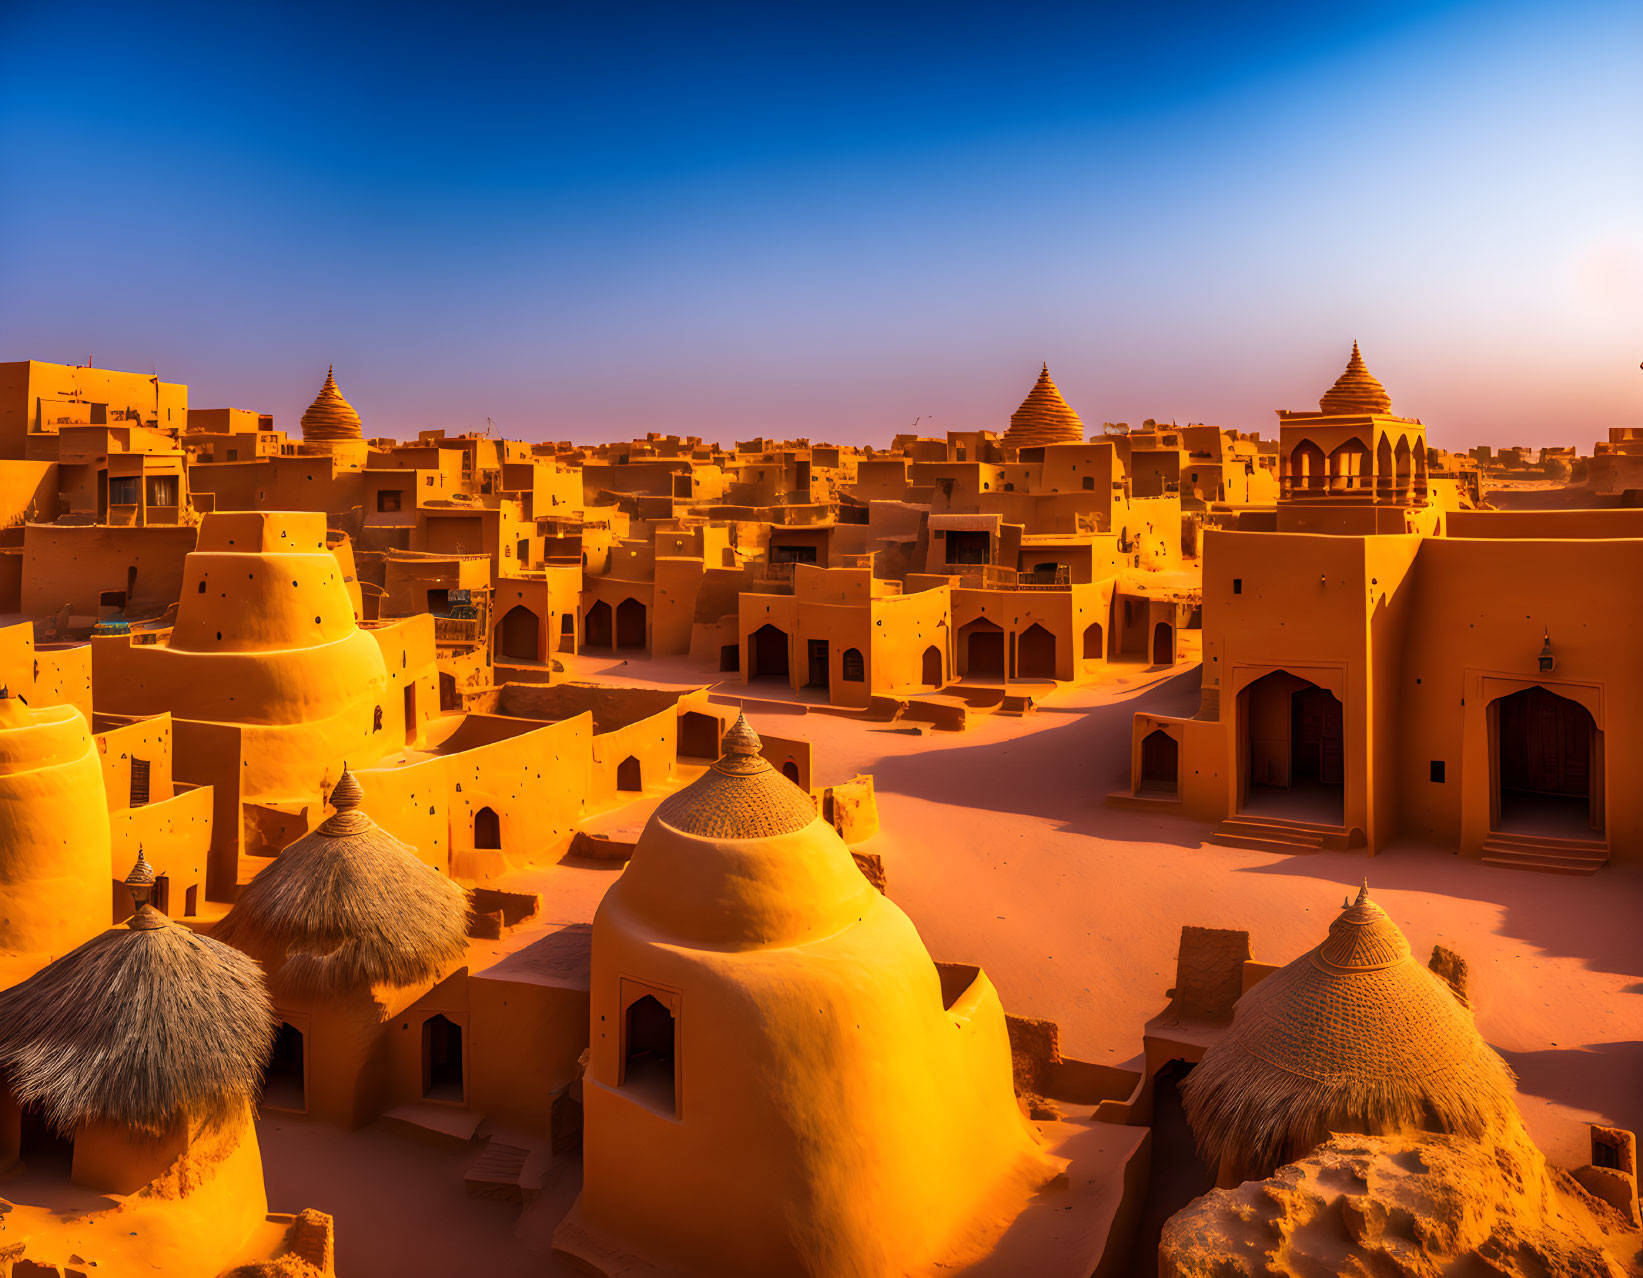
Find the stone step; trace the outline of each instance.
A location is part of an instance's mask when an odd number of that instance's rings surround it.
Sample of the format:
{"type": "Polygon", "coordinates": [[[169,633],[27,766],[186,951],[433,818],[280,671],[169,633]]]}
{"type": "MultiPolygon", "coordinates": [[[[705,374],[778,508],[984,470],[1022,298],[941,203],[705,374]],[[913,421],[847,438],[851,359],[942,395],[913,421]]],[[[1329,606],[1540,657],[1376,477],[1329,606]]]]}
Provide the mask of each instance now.
{"type": "Polygon", "coordinates": [[[1507,868],[1568,875],[1591,875],[1608,862],[1608,845],[1598,841],[1499,833],[1489,835],[1482,846],[1482,859],[1485,863],[1507,868]]]}
{"type": "Polygon", "coordinates": [[[486,1146],[465,1172],[464,1180],[468,1196],[523,1203],[524,1197],[523,1173],[530,1154],[528,1149],[504,1143],[493,1138],[487,1141],[486,1146]]]}
{"type": "Polygon", "coordinates": [[[1216,831],[1209,835],[1208,841],[1220,846],[1293,855],[1314,853],[1322,850],[1321,844],[1310,843],[1278,838],[1269,838],[1232,832],[1216,831]]]}

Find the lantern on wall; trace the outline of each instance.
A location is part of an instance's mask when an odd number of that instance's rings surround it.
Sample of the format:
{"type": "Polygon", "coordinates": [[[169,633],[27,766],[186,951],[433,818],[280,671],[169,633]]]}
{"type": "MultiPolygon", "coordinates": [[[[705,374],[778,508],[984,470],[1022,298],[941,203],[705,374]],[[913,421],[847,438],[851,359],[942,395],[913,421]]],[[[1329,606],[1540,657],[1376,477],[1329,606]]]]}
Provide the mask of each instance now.
{"type": "Polygon", "coordinates": [[[1543,645],[1538,658],[1538,667],[1541,674],[1551,674],[1556,668],[1556,658],[1550,643],[1548,630],[1545,635],[1543,645]]]}

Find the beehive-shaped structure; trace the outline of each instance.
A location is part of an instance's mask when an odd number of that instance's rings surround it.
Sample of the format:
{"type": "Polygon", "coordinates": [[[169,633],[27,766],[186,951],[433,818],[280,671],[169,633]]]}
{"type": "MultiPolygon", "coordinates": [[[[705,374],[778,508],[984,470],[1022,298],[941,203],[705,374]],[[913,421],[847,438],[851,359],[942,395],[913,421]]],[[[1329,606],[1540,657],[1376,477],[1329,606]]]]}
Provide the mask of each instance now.
{"type": "Polygon", "coordinates": [[[72,706],[31,708],[20,699],[0,693],[0,901],[0,958],[60,955],[102,930],[109,920],[111,865],[110,825],[101,762],[85,718],[72,706]]]}
{"type": "Polygon", "coordinates": [[[360,415],[341,393],[334,379],[334,368],[328,368],[327,376],[319,394],[302,416],[300,421],[303,441],[308,444],[333,444],[337,442],[364,439],[360,415]]]}
{"type": "Polygon", "coordinates": [[[1034,387],[1011,417],[1010,425],[1002,440],[1004,448],[1018,450],[1025,447],[1083,442],[1084,426],[1079,416],[1066,401],[1049,374],[1046,363],[1034,387]]]}
{"type": "Polygon", "coordinates": [[[176,718],[241,725],[241,794],[247,798],[308,800],[349,760],[372,762],[400,743],[401,708],[390,702],[389,678],[379,644],[358,626],[340,564],[327,547],[325,515],[317,513],[222,512],[204,515],[196,549],[187,556],[175,624],[168,645],[129,645],[128,639],[110,640],[106,656],[94,646],[99,704],[116,713],[145,714],[169,710],[176,718]]]}
{"type": "Polygon", "coordinates": [[[215,936],[259,958],[281,992],[330,995],[382,985],[407,987],[436,981],[466,954],[469,910],[466,893],[358,809],[364,795],[354,775],[345,769],[331,796],[334,814],[287,848],[243,888],[215,936]]]}
{"type": "Polygon", "coordinates": [[[237,951],[170,921],[148,904],[155,875],[142,858],[125,880],[138,906],[128,925],[104,931],[0,995],[0,1073],[7,1081],[6,1104],[34,1115],[74,1142],[72,1176],[82,1186],[130,1194],[164,1173],[198,1143],[210,1147],[209,1163],[234,1167],[234,1194],[244,1196],[247,1228],[266,1211],[251,1108],[274,1034],[269,999],[258,967],[237,951]],[[249,1157],[234,1156],[244,1146],[249,1157]]]}
{"type": "Polygon", "coordinates": [[[1059,1169],[1042,1151],[1014,1096],[1007,1031],[996,992],[979,970],[945,986],[909,919],[862,877],[844,844],[806,795],[761,757],[759,739],[742,719],[723,740],[724,755],[705,775],[661,804],[641,834],[632,861],[598,908],[593,935],[590,1061],[584,1078],[583,1194],[556,1236],[556,1246],[600,1272],[625,1272],[623,1257],[639,1256],[663,1273],[850,1275],[926,1272],[1003,1230],[1032,1189],[1059,1169]]]}
{"type": "Polygon", "coordinates": [[[1231,1029],[1211,1046],[1182,1084],[1183,1105],[1201,1151],[1227,1184],[1268,1177],[1281,1165],[1304,1156],[1334,1133],[1385,1134],[1426,1129],[1478,1138],[1519,1130],[1514,1078],[1505,1063],[1482,1039],[1468,1010],[1445,983],[1414,959],[1407,939],[1369,895],[1366,886],[1338,917],[1321,944],[1262,981],[1239,1001],[1231,1029]]]}
{"type": "Polygon", "coordinates": [[[1320,411],[1327,415],[1391,415],[1391,405],[1389,396],[1380,382],[1369,372],[1360,352],[1358,344],[1355,340],[1346,369],[1320,401],[1320,411]]]}

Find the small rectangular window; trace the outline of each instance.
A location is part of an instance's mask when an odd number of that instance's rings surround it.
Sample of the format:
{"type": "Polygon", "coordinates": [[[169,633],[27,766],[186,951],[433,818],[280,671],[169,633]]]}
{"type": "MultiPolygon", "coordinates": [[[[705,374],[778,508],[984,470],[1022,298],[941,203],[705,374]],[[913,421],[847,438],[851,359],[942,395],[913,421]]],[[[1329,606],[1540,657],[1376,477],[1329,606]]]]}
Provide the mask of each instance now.
{"type": "Polygon", "coordinates": [[[1234,578],[1232,585],[1232,590],[1233,594],[1237,595],[1242,593],[1242,578],[1234,578]]]}
{"type": "Polygon", "coordinates": [[[1435,760],[1430,762],[1430,780],[1434,783],[1445,783],[1445,762],[1440,760],[1435,760]]]}
{"type": "Polygon", "coordinates": [[[131,761],[130,794],[130,807],[144,806],[149,802],[150,790],[150,761],[133,757],[131,761]]]}

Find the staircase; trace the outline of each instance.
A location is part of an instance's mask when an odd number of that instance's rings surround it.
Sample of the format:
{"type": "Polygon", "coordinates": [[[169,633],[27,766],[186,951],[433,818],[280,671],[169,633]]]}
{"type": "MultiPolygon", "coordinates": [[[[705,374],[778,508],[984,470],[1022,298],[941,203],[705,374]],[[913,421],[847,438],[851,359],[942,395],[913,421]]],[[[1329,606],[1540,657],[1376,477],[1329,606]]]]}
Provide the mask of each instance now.
{"type": "Polygon", "coordinates": [[[1556,874],[1589,876],[1606,864],[1609,858],[1608,846],[1604,841],[1535,836],[1496,832],[1489,835],[1482,846],[1482,860],[1486,863],[1502,867],[1556,874]]]}
{"type": "Polygon", "coordinates": [[[1209,841],[1217,845],[1284,854],[1309,854],[1328,848],[1342,851],[1348,847],[1348,833],[1345,828],[1273,816],[1259,816],[1244,814],[1225,819],[1209,837],[1209,841]]]}
{"type": "Polygon", "coordinates": [[[523,1203],[525,1196],[523,1174],[530,1150],[504,1143],[493,1138],[488,1140],[483,1150],[467,1169],[464,1179],[468,1196],[523,1203]]]}

